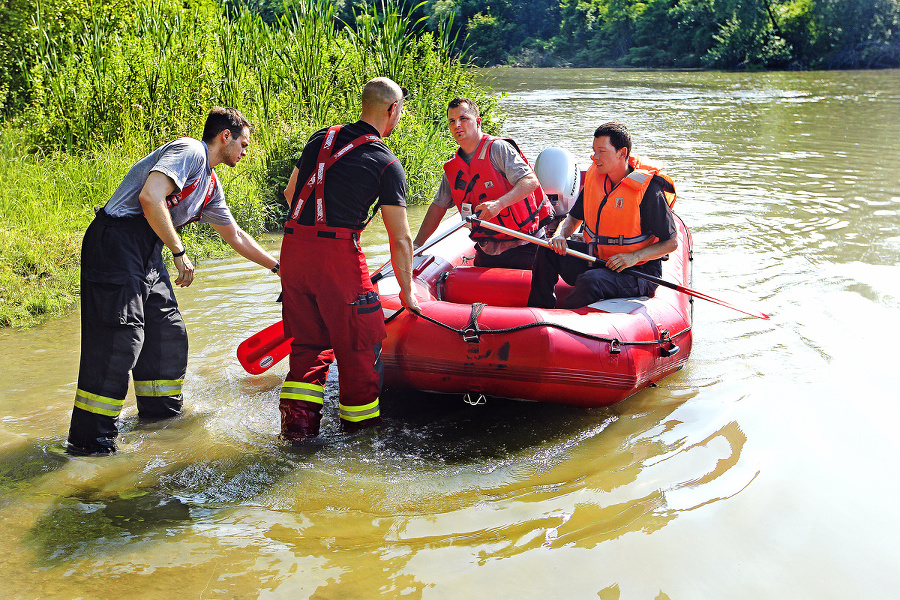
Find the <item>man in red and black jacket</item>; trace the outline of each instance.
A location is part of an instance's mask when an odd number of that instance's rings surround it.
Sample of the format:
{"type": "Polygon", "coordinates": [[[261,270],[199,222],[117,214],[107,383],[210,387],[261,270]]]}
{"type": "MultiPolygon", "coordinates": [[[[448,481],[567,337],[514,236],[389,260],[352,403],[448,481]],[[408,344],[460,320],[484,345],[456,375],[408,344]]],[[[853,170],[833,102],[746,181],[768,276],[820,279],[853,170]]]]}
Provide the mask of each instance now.
{"type": "MultiPolygon", "coordinates": [[[[482,132],[480,112],[476,103],[469,98],[459,97],[450,101],[447,113],[450,132],[459,145],[458,151],[444,166],[444,176],[433,202],[428,209],[414,243],[415,247],[420,246],[434,233],[447,210],[455,205],[462,214],[472,214],[496,224],[537,237],[545,237],[544,227],[553,219],[553,209],[540,186],[537,177],[517,146],[511,139],[498,138],[482,132]]],[[[476,242],[474,266],[524,269],[531,270],[536,246],[503,233],[476,226],[469,236],[476,242]]]]}
{"type": "Polygon", "coordinates": [[[340,366],[339,381],[340,423],[346,432],[380,423],[379,397],[382,381],[381,344],[386,335],[380,300],[371,282],[365,258],[359,243],[360,234],[379,207],[389,238],[393,270],[399,284],[401,305],[414,311],[419,309],[412,285],[412,240],[406,214],[406,175],[398,159],[382,141],[397,126],[408,91],[387,78],[375,78],[363,87],[361,120],[347,125],[338,125],[315,132],[306,145],[284,193],[291,206],[282,245],[281,268],[285,333],[292,338],[289,371],[280,393],[281,437],[294,444],[318,435],[324,398],[324,386],[330,364],[336,359],[340,366]]]}

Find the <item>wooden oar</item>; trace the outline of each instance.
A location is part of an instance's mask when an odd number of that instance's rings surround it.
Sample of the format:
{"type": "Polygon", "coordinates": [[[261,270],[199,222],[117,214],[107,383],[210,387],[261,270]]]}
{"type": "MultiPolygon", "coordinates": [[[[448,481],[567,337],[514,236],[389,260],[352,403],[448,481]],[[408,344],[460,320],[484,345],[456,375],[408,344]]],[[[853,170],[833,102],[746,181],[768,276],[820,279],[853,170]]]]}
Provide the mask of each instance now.
{"type": "MultiPolygon", "coordinates": [[[[760,319],[769,320],[769,316],[761,312],[739,308],[727,302],[697,291],[662,279],[633,269],[625,269],[623,272],[694,297],[709,301],[760,319]]],[[[551,248],[549,241],[516,231],[476,217],[466,217],[466,221],[478,226],[500,232],[544,247],[551,248]]],[[[566,254],[585,260],[593,264],[597,263],[605,265],[606,261],[584,253],[567,248],[566,254]]]]}
{"type": "MultiPolygon", "coordinates": [[[[237,357],[243,368],[250,374],[259,374],[263,373],[290,353],[290,344],[293,338],[286,336],[282,321],[278,321],[253,335],[240,343],[237,349],[237,357]]],[[[461,221],[439,236],[420,247],[413,254],[414,258],[466,225],[466,221],[461,221]]],[[[372,283],[377,282],[384,276],[387,264],[372,275],[372,283]]]]}

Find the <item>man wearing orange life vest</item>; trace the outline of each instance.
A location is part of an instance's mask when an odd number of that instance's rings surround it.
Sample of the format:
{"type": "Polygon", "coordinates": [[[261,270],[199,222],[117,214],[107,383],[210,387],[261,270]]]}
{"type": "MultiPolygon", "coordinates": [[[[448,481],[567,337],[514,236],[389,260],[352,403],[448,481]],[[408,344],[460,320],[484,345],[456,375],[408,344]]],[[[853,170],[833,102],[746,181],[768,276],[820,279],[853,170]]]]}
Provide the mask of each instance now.
{"type": "MultiPolygon", "coordinates": [[[[459,145],[457,153],[444,166],[445,173],[434,200],[427,212],[414,242],[415,247],[422,245],[433,234],[448,209],[454,205],[463,213],[467,212],[508,228],[539,237],[544,237],[544,227],[553,217],[552,207],[540,187],[537,177],[513,141],[484,134],[481,129],[482,120],[477,104],[469,98],[459,97],[450,101],[447,112],[449,129],[459,145]]],[[[486,228],[474,227],[470,237],[477,242],[474,266],[531,269],[536,249],[532,244],[486,228]]]]}
{"type": "Polygon", "coordinates": [[[650,162],[631,155],[631,138],[626,126],[612,122],[600,126],[594,133],[592,163],[585,176],[584,187],[569,213],[550,242],[551,248],[540,248],[535,260],[528,306],[552,309],[556,304],[554,287],[560,276],[575,288],[562,304],[564,308],[583,307],[602,299],[628,297],[652,296],[658,285],[622,272],[629,267],[657,277],[661,276],[661,259],[678,248],[677,231],[671,209],[676,197],[673,182],[650,162]],[[606,260],[606,266],[592,265],[582,259],[564,255],[568,247],[606,260]],[[585,226],[582,241],[567,241],[583,221],[585,226]]]}

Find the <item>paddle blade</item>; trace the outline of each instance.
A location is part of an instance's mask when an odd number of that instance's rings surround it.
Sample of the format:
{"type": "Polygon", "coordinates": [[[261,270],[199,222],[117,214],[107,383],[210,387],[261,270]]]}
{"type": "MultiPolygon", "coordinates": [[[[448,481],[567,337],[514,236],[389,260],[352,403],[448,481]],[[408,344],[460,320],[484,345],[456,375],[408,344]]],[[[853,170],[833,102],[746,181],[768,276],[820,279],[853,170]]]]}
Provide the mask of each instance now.
{"type": "Polygon", "coordinates": [[[237,355],[239,362],[246,371],[251,374],[259,374],[263,373],[290,353],[290,344],[293,338],[286,337],[282,321],[278,321],[245,340],[238,346],[237,355]]]}
{"type": "Polygon", "coordinates": [[[770,316],[757,310],[740,308],[723,300],[715,298],[706,294],[680,286],[677,286],[675,289],[692,296],[706,300],[742,313],[754,317],[765,320],[770,320],[770,316]]]}

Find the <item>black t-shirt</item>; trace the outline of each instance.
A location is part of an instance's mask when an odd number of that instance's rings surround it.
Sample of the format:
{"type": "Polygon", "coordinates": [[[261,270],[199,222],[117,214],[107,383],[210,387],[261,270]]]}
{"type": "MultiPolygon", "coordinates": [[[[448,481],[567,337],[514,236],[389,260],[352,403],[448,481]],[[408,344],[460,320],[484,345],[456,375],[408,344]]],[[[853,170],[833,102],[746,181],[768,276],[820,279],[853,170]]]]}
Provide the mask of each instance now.
{"type": "MultiPolygon", "coordinates": [[[[664,191],[672,193],[675,191],[671,184],[661,177],[655,175],[645,192],[640,207],[641,234],[652,233],[661,242],[677,237],[677,229],[674,218],[665,196],[664,191]]],[[[584,192],[583,187],[568,214],[579,221],[584,221],[584,192]]],[[[634,267],[641,270],[658,276],[661,271],[661,259],[655,259],[634,267]]]]}
{"type": "MultiPolygon", "coordinates": [[[[380,141],[362,144],[341,157],[326,171],[324,201],[327,226],[358,230],[363,228],[368,219],[373,205],[377,205],[406,206],[406,175],[398,159],[384,143],[380,141]]],[[[297,185],[301,190],[301,196],[308,196],[299,219],[301,225],[315,225],[315,201],[311,192],[305,194],[302,188],[313,173],[327,129],[320,130],[311,136],[296,164],[298,171],[297,185]]],[[[360,136],[379,133],[374,127],[362,121],[342,126],[333,147],[334,153],[360,136]]]]}

